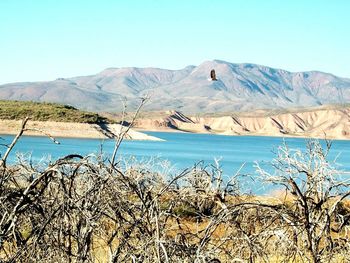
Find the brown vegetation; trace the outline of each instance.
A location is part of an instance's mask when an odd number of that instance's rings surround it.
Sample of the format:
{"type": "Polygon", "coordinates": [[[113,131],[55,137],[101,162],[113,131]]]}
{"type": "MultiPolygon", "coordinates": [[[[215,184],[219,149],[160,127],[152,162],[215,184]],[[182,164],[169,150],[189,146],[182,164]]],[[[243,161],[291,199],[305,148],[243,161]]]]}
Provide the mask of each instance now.
{"type": "Polygon", "coordinates": [[[224,181],[219,166],[204,166],[199,164],[178,174],[167,174],[166,169],[154,169],[151,165],[120,161],[116,158],[118,149],[127,131],[121,132],[112,156],[89,156],[69,155],[45,166],[35,165],[22,161],[13,166],[7,166],[7,158],[25,128],[25,120],[22,129],[11,145],[7,149],[0,162],[0,260],[4,262],[210,262],[337,262],[346,261],[350,252],[349,229],[350,212],[347,199],[350,194],[349,184],[327,159],[330,143],[324,150],[318,141],[309,141],[306,152],[290,150],[287,145],[282,145],[272,165],[275,169],[273,175],[257,166],[257,170],[264,181],[276,184],[284,188],[289,198],[272,200],[246,195],[240,192],[238,173],[228,181],[224,181]]]}

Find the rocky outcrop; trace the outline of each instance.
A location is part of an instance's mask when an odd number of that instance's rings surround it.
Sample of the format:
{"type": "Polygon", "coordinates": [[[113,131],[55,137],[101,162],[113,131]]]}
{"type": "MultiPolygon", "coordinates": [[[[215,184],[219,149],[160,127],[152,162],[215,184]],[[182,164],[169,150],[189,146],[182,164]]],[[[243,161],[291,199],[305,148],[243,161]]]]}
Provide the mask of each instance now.
{"type": "Polygon", "coordinates": [[[345,108],[324,108],[305,110],[301,112],[291,112],[261,116],[255,116],[258,114],[247,114],[241,115],[233,114],[225,116],[211,117],[186,117],[178,118],[174,116],[180,116],[180,113],[172,114],[166,117],[140,120],[136,123],[138,128],[153,130],[172,130],[174,129],[182,131],[198,132],[213,133],[227,135],[259,135],[282,136],[293,136],[344,139],[350,139],[350,107],[345,108]]]}

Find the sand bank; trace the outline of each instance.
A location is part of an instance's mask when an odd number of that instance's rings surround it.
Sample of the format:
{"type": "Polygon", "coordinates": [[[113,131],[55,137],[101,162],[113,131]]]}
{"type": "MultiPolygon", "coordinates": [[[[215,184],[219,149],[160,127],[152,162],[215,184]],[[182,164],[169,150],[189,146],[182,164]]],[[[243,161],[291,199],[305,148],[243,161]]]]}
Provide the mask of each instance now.
{"type": "MultiPolygon", "coordinates": [[[[51,122],[50,122],[32,121],[28,121],[26,128],[29,129],[23,133],[26,135],[38,136],[43,135],[40,131],[41,131],[55,137],[88,138],[115,138],[120,132],[123,129],[121,125],[117,124],[105,124],[101,125],[84,123],[51,122]]],[[[0,135],[9,134],[17,134],[20,128],[22,121],[10,120],[0,120],[0,135]]],[[[152,136],[146,134],[142,132],[136,131],[131,128],[125,137],[125,139],[137,140],[141,140],[162,141],[162,139],[152,136]]]]}

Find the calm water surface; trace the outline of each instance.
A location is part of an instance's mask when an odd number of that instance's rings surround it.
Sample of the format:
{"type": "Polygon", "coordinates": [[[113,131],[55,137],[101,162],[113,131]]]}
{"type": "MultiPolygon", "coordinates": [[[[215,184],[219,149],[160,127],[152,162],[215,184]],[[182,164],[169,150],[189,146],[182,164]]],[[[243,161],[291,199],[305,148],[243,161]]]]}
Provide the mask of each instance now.
{"type": "MultiPolygon", "coordinates": [[[[242,173],[254,174],[255,169],[253,165],[256,162],[267,162],[273,159],[274,153],[278,146],[282,144],[284,138],[274,137],[242,136],[225,136],[205,134],[175,133],[157,132],[147,132],[145,133],[167,140],[163,142],[145,141],[123,141],[119,154],[124,158],[128,158],[133,155],[139,160],[147,160],[153,157],[169,161],[173,171],[180,170],[184,168],[192,166],[197,162],[202,161],[207,164],[213,164],[215,158],[220,159],[220,163],[225,174],[228,177],[236,172],[243,163],[245,163],[242,173]]],[[[65,155],[75,153],[84,155],[92,153],[98,153],[101,147],[106,154],[112,154],[114,140],[82,139],[58,138],[61,144],[57,145],[45,137],[38,137],[24,136],[20,140],[10,158],[10,162],[14,162],[16,158],[16,153],[23,153],[32,156],[33,161],[38,161],[44,158],[54,160],[65,155]]],[[[342,170],[350,170],[350,141],[334,140],[330,156],[330,160],[338,156],[337,162],[342,170]]],[[[306,140],[301,138],[285,138],[290,148],[300,148],[304,149],[306,140]]],[[[9,143],[14,136],[1,136],[2,139],[0,143],[9,143]]],[[[1,147],[0,152],[3,154],[5,148],[1,147]]]]}

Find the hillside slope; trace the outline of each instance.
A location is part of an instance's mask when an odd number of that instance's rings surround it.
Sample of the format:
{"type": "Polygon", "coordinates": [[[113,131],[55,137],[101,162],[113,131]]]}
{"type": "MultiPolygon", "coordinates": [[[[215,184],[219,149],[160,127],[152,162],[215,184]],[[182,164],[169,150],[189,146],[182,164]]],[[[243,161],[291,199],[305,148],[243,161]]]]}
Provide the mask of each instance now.
{"type": "Polygon", "coordinates": [[[311,109],[308,111],[283,113],[264,116],[262,115],[250,116],[237,114],[217,117],[187,117],[178,112],[170,112],[166,117],[147,118],[138,120],[135,126],[141,129],[150,130],[177,131],[183,131],[203,133],[213,133],[227,135],[259,135],[282,136],[293,136],[344,139],[350,139],[350,106],[342,109],[332,108],[311,109]]]}
{"type": "Polygon", "coordinates": [[[108,120],[101,116],[96,113],[88,112],[79,110],[71,106],[53,103],[40,103],[34,102],[14,101],[10,101],[0,100],[0,119],[11,120],[22,120],[27,117],[34,121],[43,121],[66,122],[89,123],[96,123],[107,122],[108,120]]]}
{"type": "Polygon", "coordinates": [[[72,105],[79,108],[95,111],[120,111],[122,106],[121,100],[126,100],[129,105],[129,109],[133,109],[138,104],[140,96],[148,95],[150,100],[143,110],[178,110],[186,113],[243,111],[267,108],[282,108],[315,106],[335,103],[340,104],[350,102],[350,79],[342,78],[326,73],[316,71],[291,73],[287,71],[254,64],[236,64],[218,60],[204,62],[198,66],[189,66],[180,70],[170,70],[154,68],[109,68],[95,75],[69,78],[61,78],[50,82],[16,83],[0,85],[0,99],[8,99],[56,102],[72,105]],[[211,69],[215,69],[218,81],[208,80],[211,69]]]}
{"type": "MultiPolygon", "coordinates": [[[[44,135],[49,134],[55,137],[95,138],[116,138],[125,127],[119,124],[112,123],[107,119],[95,113],[87,112],[79,110],[71,106],[52,103],[45,103],[14,101],[0,101],[0,135],[7,134],[17,134],[20,129],[22,120],[27,117],[30,118],[26,127],[25,135],[44,135]]],[[[125,138],[135,140],[154,140],[158,141],[162,139],[142,133],[130,129],[125,138]]]]}

